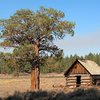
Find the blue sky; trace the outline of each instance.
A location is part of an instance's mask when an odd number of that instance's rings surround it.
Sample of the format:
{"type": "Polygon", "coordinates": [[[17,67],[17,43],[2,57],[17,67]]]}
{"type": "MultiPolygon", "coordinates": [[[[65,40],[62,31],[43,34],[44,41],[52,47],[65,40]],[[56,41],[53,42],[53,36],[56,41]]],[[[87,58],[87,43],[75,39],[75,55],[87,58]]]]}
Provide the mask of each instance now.
{"type": "Polygon", "coordinates": [[[63,40],[57,41],[55,42],[60,48],[64,50],[64,54],[67,55],[73,54],[84,55],[90,53],[88,52],[96,53],[100,53],[100,0],[0,0],[0,19],[10,18],[8,17],[12,15],[18,10],[24,8],[30,9],[34,11],[34,10],[38,10],[40,6],[43,6],[49,8],[55,8],[55,9],[63,11],[65,14],[65,19],[76,23],[75,29],[75,33],[74,37],[66,36],[68,37],[63,40]]]}

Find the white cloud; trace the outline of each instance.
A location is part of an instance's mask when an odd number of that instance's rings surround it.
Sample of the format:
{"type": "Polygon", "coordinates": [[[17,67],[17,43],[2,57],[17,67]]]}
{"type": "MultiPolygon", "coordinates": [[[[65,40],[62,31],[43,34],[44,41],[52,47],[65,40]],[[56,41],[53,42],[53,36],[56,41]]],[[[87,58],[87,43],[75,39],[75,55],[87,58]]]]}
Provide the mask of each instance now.
{"type": "Polygon", "coordinates": [[[99,32],[96,32],[87,34],[83,35],[79,35],[81,36],[75,35],[74,37],[70,37],[65,40],[66,39],[57,41],[54,43],[57,45],[62,49],[63,49],[65,54],[68,53],[72,54],[70,53],[75,54],[75,53],[83,55],[83,53],[95,52],[93,53],[95,53],[100,51],[100,33],[99,32]]]}

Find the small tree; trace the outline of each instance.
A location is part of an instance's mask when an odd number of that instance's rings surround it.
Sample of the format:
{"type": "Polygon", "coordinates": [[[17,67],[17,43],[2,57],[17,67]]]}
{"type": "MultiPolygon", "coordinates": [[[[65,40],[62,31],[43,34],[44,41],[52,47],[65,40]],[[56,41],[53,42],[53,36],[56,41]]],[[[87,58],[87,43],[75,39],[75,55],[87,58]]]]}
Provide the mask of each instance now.
{"type": "Polygon", "coordinates": [[[64,13],[60,11],[55,10],[51,8],[50,9],[48,8],[41,7],[40,9],[35,12],[32,11],[27,9],[23,9],[16,11],[16,13],[8,19],[0,21],[0,25],[3,27],[1,32],[1,36],[4,40],[0,45],[4,47],[12,47],[17,48],[20,46],[29,45],[29,44],[33,47],[34,53],[34,57],[30,60],[34,62],[32,64],[31,79],[31,88],[32,90],[36,90],[39,89],[39,85],[40,83],[39,79],[40,73],[40,57],[47,53],[48,52],[52,54],[56,54],[59,53],[59,48],[55,45],[53,43],[55,38],[56,39],[63,39],[66,34],[71,34],[72,36],[74,32],[73,29],[75,24],[71,22],[67,21],[63,19],[64,17],[64,13]]]}

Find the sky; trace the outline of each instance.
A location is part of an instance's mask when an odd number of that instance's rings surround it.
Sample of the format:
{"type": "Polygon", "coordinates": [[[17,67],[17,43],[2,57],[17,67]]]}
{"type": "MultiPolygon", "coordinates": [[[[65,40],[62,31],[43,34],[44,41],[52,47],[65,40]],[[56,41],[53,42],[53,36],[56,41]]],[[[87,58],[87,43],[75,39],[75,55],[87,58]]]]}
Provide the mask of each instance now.
{"type": "MultiPolygon", "coordinates": [[[[59,48],[63,49],[65,56],[70,55],[79,54],[77,55],[83,56],[91,52],[92,53],[100,53],[100,0],[0,0],[0,19],[4,19],[8,18],[16,12],[16,10],[23,9],[30,9],[34,11],[38,10],[41,7],[39,6],[43,6],[47,8],[53,8],[64,12],[65,14],[65,20],[66,20],[76,23],[74,31],[75,33],[73,37],[67,35],[65,39],[61,40],[55,41],[55,43],[59,48]]],[[[1,49],[0,49],[1,51],[3,50],[1,49]]]]}

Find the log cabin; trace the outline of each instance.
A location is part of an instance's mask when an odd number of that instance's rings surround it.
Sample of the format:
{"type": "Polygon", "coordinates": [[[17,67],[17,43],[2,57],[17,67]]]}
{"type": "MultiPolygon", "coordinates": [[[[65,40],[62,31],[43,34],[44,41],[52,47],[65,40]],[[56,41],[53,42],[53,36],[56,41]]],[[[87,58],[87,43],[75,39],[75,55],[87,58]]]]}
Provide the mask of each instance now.
{"type": "Polygon", "coordinates": [[[96,86],[100,86],[100,66],[97,65],[94,61],[88,60],[78,60],[78,59],[67,69],[69,70],[65,71],[64,75],[66,78],[66,86],[70,88],[83,87],[96,86]]]}

